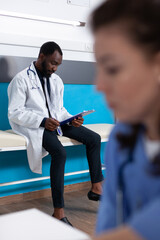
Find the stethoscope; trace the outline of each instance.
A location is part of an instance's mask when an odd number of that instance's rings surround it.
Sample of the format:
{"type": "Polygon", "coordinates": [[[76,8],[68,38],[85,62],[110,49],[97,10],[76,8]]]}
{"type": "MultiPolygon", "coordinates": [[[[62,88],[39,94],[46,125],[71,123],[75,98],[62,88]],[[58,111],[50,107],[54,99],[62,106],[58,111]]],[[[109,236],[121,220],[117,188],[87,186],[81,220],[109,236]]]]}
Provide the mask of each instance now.
{"type": "MultiPolygon", "coordinates": [[[[27,70],[27,74],[31,82],[32,86],[31,90],[32,88],[32,90],[35,89],[40,89],[39,85],[38,87],[38,82],[36,74],[34,70],[32,69],[31,68],[31,64],[30,64],[28,69],[27,70]],[[34,80],[32,77],[30,73],[31,72],[34,76],[34,80]],[[36,79],[36,83],[35,81],[36,79]]],[[[57,130],[58,135],[62,136],[63,134],[62,130],[60,126],[59,127],[58,125],[57,130]]],[[[50,110],[49,113],[50,115],[50,110]]]]}
{"type": "Polygon", "coordinates": [[[32,68],[31,70],[31,64],[30,64],[27,70],[27,74],[29,78],[32,85],[32,89],[31,87],[32,90],[36,89],[40,89],[39,85],[38,87],[38,82],[37,78],[36,73],[32,68]],[[34,79],[32,78],[31,73],[34,75],[34,79]]]}

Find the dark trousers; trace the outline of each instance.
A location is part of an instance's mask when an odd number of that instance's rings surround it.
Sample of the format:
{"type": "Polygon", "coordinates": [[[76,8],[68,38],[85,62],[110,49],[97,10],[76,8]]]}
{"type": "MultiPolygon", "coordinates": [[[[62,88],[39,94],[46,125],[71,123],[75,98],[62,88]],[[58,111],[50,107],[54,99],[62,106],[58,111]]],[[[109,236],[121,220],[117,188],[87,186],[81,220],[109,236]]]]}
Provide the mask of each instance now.
{"type": "MultiPolygon", "coordinates": [[[[43,136],[43,147],[48,151],[51,156],[51,164],[50,171],[51,187],[53,204],[55,208],[64,208],[64,200],[63,196],[64,188],[64,170],[66,158],[66,153],[65,149],[57,137],[57,131],[50,131],[45,129],[43,136]]],[[[86,150],[87,158],[89,166],[91,181],[92,183],[96,183],[102,181],[103,177],[101,169],[100,151],[101,141],[100,136],[96,133],[82,126],[80,127],[76,127],[65,125],[62,126],[63,136],[65,136],[76,140],[86,145],[86,150]]]]}

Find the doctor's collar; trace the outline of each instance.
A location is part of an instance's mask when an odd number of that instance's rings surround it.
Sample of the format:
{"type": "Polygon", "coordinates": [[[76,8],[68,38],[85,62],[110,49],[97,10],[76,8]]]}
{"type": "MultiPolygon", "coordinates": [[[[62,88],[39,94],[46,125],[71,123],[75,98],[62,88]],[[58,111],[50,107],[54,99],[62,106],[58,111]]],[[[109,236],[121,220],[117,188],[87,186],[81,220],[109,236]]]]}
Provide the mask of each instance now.
{"type": "Polygon", "coordinates": [[[35,60],[33,63],[39,78],[42,79],[43,79],[44,75],[43,72],[42,72],[37,68],[35,64],[36,62],[35,60]]]}

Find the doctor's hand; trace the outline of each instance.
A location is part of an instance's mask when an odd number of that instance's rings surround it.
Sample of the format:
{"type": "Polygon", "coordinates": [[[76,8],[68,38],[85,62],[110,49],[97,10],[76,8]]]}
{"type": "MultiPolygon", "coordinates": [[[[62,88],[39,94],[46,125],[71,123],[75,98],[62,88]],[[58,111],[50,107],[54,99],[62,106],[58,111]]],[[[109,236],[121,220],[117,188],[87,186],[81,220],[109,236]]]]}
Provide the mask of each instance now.
{"type": "Polygon", "coordinates": [[[45,122],[45,128],[51,131],[53,131],[57,129],[57,127],[61,124],[55,119],[51,118],[47,118],[45,122]]]}
{"type": "Polygon", "coordinates": [[[78,119],[75,119],[71,122],[74,127],[79,127],[83,124],[84,120],[82,117],[78,117],[78,119]]]}

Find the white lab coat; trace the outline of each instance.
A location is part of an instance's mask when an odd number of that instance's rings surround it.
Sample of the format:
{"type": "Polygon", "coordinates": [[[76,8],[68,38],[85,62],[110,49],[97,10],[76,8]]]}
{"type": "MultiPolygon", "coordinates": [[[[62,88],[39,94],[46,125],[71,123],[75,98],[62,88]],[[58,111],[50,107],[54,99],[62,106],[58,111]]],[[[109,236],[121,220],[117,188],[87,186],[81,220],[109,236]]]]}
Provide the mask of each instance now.
{"type": "MultiPolygon", "coordinates": [[[[42,173],[42,157],[48,154],[42,146],[44,127],[39,127],[44,117],[48,117],[48,110],[46,107],[46,103],[45,98],[39,77],[38,76],[33,63],[31,63],[30,67],[29,76],[27,73],[28,67],[16,75],[13,79],[9,85],[8,90],[9,103],[8,114],[9,121],[12,128],[14,132],[19,134],[25,136],[27,143],[27,153],[29,165],[31,170],[36,173],[42,173]],[[33,70],[34,72],[30,71],[33,70]]],[[[48,104],[52,117],[60,121],[64,120],[71,116],[63,106],[63,98],[64,86],[62,81],[60,77],[54,73],[53,73],[49,79],[50,83],[50,99],[48,99],[48,104]]]]}

